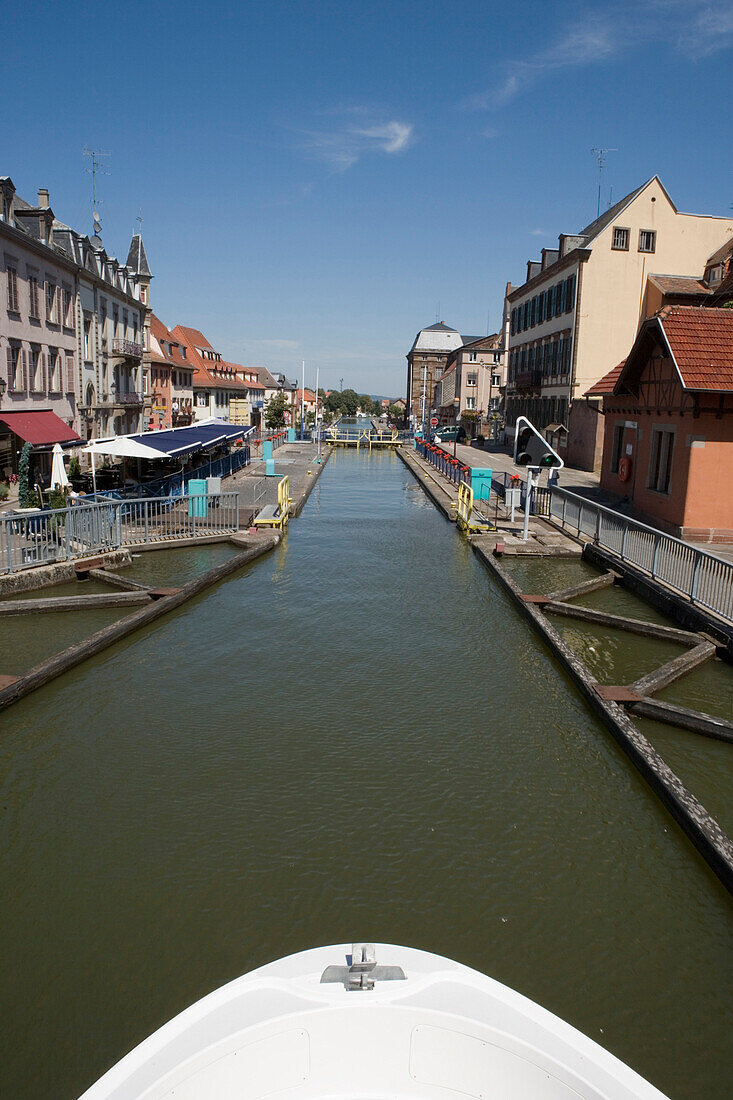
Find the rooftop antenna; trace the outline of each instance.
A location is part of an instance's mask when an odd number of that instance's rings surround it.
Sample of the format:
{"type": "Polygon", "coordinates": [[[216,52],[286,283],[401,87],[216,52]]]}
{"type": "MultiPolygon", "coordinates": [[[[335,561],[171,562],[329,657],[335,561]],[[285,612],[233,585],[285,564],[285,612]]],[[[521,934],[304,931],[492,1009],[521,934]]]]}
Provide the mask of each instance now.
{"type": "Polygon", "coordinates": [[[139,223],[138,234],[142,237],[142,232],[143,218],[141,209],[140,207],[140,211],[136,219],[139,223]]]}
{"type": "Polygon", "coordinates": [[[107,157],[111,157],[110,153],[97,150],[91,150],[86,147],[83,150],[83,155],[90,158],[90,167],[85,170],[92,176],[92,210],[94,234],[98,235],[102,227],[98,211],[98,207],[102,201],[97,198],[96,181],[97,175],[109,175],[109,173],[104,167],[100,158],[107,157]]]}
{"type": "Polygon", "coordinates": [[[599,174],[598,179],[598,193],[597,216],[598,218],[600,215],[602,173],[606,165],[606,158],[608,153],[618,151],[618,148],[602,147],[591,147],[590,152],[596,159],[598,163],[599,174]]]}

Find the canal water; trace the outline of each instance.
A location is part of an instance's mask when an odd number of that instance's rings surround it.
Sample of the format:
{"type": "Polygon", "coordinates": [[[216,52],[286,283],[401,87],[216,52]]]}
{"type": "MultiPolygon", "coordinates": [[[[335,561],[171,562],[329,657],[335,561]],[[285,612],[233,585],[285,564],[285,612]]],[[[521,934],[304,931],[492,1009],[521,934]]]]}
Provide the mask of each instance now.
{"type": "MultiPolygon", "coordinates": [[[[3,865],[0,1096],[71,1100],[151,1030],[215,987],[273,958],[319,944],[364,939],[403,943],[448,955],[492,975],[546,1006],[616,1053],[676,1100],[727,1097],[732,1065],[730,1035],[733,923],[727,894],[451,525],[444,521],[394,454],[336,451],[282,546],[217,588],[27,698],[3,714],[0,759],[3,865]]],[[[183,551],[148,555],[134,568],[171,584],[197,566],[183,551]]],[[[47,631],[58,616],[34,619],[47,631]]]]}

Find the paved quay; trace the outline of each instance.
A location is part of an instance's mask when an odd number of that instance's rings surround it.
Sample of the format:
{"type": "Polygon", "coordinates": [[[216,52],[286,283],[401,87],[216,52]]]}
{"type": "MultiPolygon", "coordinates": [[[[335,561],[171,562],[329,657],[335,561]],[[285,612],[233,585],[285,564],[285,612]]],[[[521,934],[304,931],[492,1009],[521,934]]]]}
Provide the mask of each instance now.
{"type": "Polygon", "coordinates": [[[223,481],[222,486],[224,491],[239,493],[239,515],[240,527],[245,527],[251,523],[255,511],[259,511],[264,505],[276,503],[278,483],[283,476],[288,476],[290,496],[293,502],[291,516],[299,516],[314,485],[327,462],[330,455],[330,449],[322,445],[319,463],[317,445],[309,441],[298,441],[291,443],[284,443],[274,451],[275,476],[266,477],[264,461],[253,453],[251,463],[223,481]]]}
{"type": "MultiPolygon", "coordinates": [[[[501,500],[494,495],[486,516],[485,506],[482,514],[492,523],[496,525],[496,530],[483,535],[474,535],[471,540],[478,539],[491,552],[500,541],[504,546],[504,553],[511,555],[566,557],[581,557],[583,544],[569,536],[541,517],[530,517],[528,542],[523,541],[523,512],[516,511],[514,523],[501,500]]],[[[414,475],[428,495],[448,519],[455,519],[455,506],[458,496],[458,487],[421,458],[412,448],[403,447],[398,449],[398,454],[414,475]]]]}
{"type": "MultiPolygon", "coordinates": [[[[565,467],[559,473],[558,483],[560,487],[588,498],[596,503],[610,508],[630,518],[654,526],[641,516],[637,515],[630,501],[607,492],[600,487],[600,479],[597,473],[565,467]]],[[[512,454],[501,448],[493,449],[477,449],[457,443],[456,448],[456,457],[466,465],[483,468],[489,468],[498,473],[504,472],[517,473],[513,460],[512,454]]],[[[714,543],[685,539],[689,544],[725,560],[733,563],[733,545],[718,542],[714,543]]],[[[547,485],[548,472],[540,472],[540,485],[547,485]]],[[[453,443],[444,445],[446,450],[453,454],[453,443]]]]}

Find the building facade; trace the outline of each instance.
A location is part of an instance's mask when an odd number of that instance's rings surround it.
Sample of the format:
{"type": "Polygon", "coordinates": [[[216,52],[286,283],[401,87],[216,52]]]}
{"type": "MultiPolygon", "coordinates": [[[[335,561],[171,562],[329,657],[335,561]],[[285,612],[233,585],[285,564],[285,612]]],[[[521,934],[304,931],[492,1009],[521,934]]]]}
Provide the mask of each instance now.
{"type": "Polygon", "coordinates": [[[445,371],[449,354],[461,346],[465,341],[458,331],[446,325],[441,321],[418,332],[407,355],[407,373],[406,416],[413,425],[422,424],[423,414],[429,417],[435,391],[435,387],[445,371]]]}
{"type": "Polygon", "coordinates": [[[443,374],[436,384],[433,404],[441,425],[453,422],[457,415],[469,413],[469,419],[475,422],[477,434],[484,427],[492,413],[497,413],[501,405],[504,382],[504,362],[503,337],[500,332],[489,336],[474,339],[449,353],[443,374]]]}
{"type": "Polygon", "coordinates": [[[151,399],[151,410],[147,428],[168,428],[185,426],[193,422],[193,365],[188,359],[187,349],[167,328],[155,314],[151,312],[149,345],[145,353],[145,368],[151,399]]]}
{"type": "MultiPolygon", "coordinates": [[[[0,178],[0,416],[7,414],[11,423],[17,424],[17,413],[31,414],[31,423],[36,413],[38,423],[52,424],[57,419],[55,435],[59,441],[76,440],[79,426],[78,388],[77,267],[56,245],[54,237],[54,216],[45,190],[39,191],[37,206],[32,206],[17,196],[11,178],[0,178]]],[[[6,474],[17,472],[19,450],[25,441],[0,420],[0,471],[6,474]]]]}
{"type": "Polygon", "coordinates": [[[602,399],[605,428],[600,487],[630,502],[637,517],[681,537],[711,541],[733,542],[733,495],[729,488],[733,481],[733,309],[672,306],[644,322],[627,358],[589,391],[602,399]]]}
{"type": "Polygon", "coordinates": [[[240,365],[226,362],[200,331],[186,326],[178,325],[171,331],[172,336],[185,350],[186,357],[194,368],[192,380],[194,421],[214,417],[229,420],[232,412],[238,417],[237,423],[249,423],[240,418],[249,414],[249,406],[244,410],[242,404],[247,402],[249,393],[246,383],[239,378],[244,370],[240,365]],[[235,403],[230,410],[230,402],[235,403]]]}
{"type": "MultiPolygon", "coordinates": [[[[592,469],[597,440],[587,421],[574,429],[570,414],[574,402],[625,356],[638,331],[648,274],[652,271],[702,270],[707,258],[732,235],[733,219],[679,213],[656,175],[576,235],[560,235],[557,248],[543,249],[540,260],[528,262],[525,283],[508,289],[505,308],[509,319],[509,357],[505,415],[510,430],[518,415],[527,415],[538,427],[555,432],[569,464],[592,469]]],[[[596,435],[603,427],[595,419],[596,435]]]]}

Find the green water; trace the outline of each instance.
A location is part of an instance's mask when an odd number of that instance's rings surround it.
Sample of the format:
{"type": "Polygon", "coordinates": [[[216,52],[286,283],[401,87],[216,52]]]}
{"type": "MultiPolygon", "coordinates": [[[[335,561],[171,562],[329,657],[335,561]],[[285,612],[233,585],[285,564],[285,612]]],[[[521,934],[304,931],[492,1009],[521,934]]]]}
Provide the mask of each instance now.
{"type": "MultiPolygon", "coordinates": [[[[3,859],[0,1096],[70,1100],[152,1029],[216,986],[270,959],[318,944],[361,938],[400,942],[446,954],[492,975],[548,1007],[617,1054],[674,1098],[727,1098],[730,1069],[732,907],[721,886],[454,529],[439,515],[394,454],[336,451],[282,547],[206,594],[5,711],[0,751],[3,859]]],[[[176,560],[166,552],[154,567],[166,571],[176,560]]]]}

